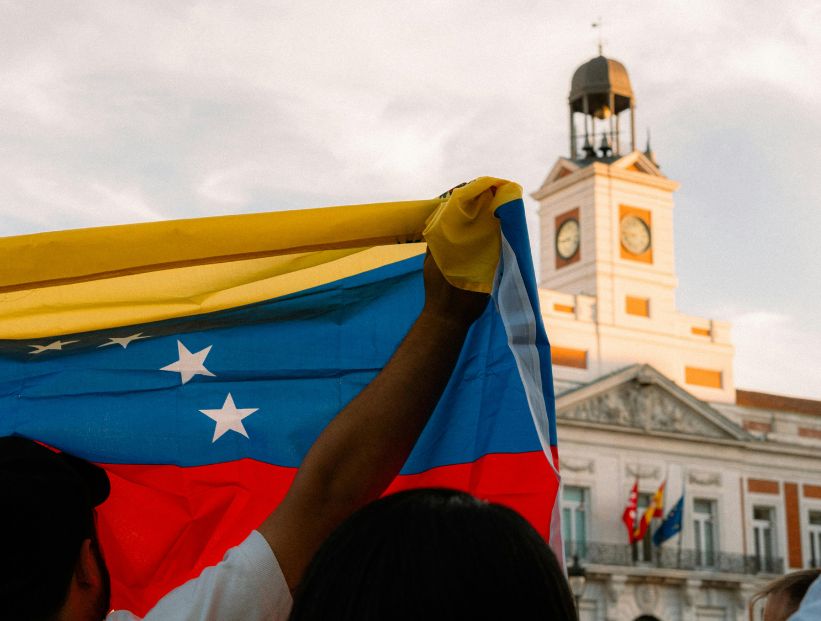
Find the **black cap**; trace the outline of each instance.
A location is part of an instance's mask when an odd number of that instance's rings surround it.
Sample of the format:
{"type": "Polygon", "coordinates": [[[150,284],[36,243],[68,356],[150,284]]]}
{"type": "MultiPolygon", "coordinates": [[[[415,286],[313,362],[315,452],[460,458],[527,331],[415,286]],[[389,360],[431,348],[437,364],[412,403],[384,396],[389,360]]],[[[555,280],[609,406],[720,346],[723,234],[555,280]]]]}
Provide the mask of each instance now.
{"type": "Polygon", "coordinates": [[[87,461],[62,452],[55,451],[29,439],[18,436],[0,437],[0,545],[2,549],[0,568],[0,618],[24,618],[18,615],[26,610],[26,618],[35,609],[53,613],[63,600],[83,541],[94,536],[94,508],[106,500],[110,491],[108,476],[103,469],[87,461]]]}

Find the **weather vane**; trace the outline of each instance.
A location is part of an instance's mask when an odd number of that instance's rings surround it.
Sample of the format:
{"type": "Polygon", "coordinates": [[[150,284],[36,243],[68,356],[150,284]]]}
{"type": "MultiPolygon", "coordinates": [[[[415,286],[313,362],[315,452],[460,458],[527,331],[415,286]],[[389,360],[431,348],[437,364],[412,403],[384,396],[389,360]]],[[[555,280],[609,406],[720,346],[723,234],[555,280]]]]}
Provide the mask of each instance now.
{"type": "Polygon", "coordinates": [[[603,44],[604,42],[602,37],[603,23],[602,17],[599,17],[591,24],[592,28],[597,29],[598,33],[598,53],[600,56],[603,55],[603,44]]]}

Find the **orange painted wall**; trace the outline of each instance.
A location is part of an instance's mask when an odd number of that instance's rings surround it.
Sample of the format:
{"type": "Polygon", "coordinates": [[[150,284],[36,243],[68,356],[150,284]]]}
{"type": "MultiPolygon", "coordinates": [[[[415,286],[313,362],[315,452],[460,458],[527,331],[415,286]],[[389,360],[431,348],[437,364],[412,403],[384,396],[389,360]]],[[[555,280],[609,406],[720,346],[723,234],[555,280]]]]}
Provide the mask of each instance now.
{"type": "Polygon", "coordinates": [[[787,553],[789,566],[795,568],[799,568],[803,566],[803,557],[802,553],[798,487],[797,483],[784,483],[784,495],[787,533],[787,553]]]}

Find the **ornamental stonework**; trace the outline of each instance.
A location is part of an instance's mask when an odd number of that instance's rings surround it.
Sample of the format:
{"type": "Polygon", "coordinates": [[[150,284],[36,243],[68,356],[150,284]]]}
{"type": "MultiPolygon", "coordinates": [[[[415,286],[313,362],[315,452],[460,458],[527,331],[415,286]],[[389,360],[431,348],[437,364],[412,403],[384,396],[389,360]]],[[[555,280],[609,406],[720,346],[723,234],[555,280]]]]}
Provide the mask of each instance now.
{"type": "Polygon", "coordinates": [[[647,432],[679,433],[694,436],[723,439],[731,436],[692,408],[678,400],[666,391],[655,385],[642,385],[635,381],[631,381],[577,404],[558,410],[557,415],[559,420],[586,422],[640,430],[647,432]]]}

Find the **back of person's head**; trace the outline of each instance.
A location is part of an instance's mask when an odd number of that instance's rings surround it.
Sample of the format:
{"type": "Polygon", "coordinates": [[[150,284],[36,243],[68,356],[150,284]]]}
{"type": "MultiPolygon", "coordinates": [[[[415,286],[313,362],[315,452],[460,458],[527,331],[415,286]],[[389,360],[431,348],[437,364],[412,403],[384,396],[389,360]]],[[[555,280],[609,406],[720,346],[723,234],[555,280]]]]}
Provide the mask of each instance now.
{"type": "Polygon", "coordinates": [[[751,605],[755,606],[758,602],[763,601],[763,621],[784,621],[798,609],[803,598],[810,586],[821,574],[821,568],[815,568],[796,571],[780,577],[770,582],[752,596],[751,605]]]}
{"type": "Polygon", "coordinates": [[[2,561],[0,565],[0,618],[19,621],[51,619],[63,605],[84,540],[91,540],[97,553],[94,517],[94,508],[105,500],[109,493],[109,479],[102,469],[84,460],[52,450],[23,437],[0,437],[0,496],[3,504],[0,513],[0,536],[2,540],[2,561]]]}
{"type": "Polygon", "coordinates": [[[435,618],[460,619],[534,619],[560,621],[577,619],[572,597],[563,573],[555,557],[540,535],[519,514],[501,505],[486,503],[460,491],[441,489],[424,489],[401,492],[381,499],[356,512],[331,535],[316,554],[296,592],[291,620],[414,620],[435,618]]]}

